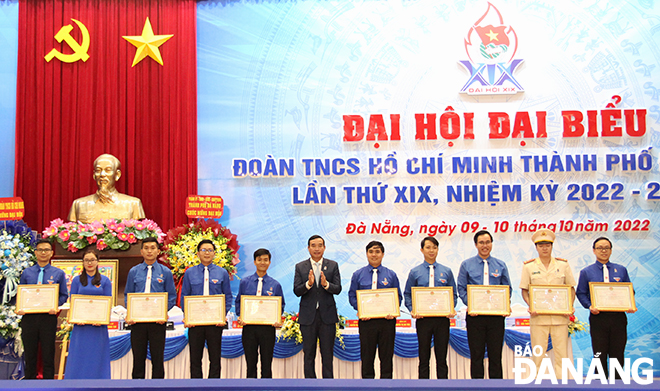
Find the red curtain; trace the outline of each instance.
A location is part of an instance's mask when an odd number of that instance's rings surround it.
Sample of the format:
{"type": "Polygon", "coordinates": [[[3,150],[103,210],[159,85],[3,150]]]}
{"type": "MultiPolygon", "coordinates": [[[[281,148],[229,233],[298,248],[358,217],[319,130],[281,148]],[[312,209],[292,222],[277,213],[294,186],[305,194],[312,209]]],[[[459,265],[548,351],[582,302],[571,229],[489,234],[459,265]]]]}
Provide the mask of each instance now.
{"type": "Polygon", "coordinates": [[[33,229],[42,230],[54,218],[66,219],[72,200],[97,191],[92,176],[94,158],[103,153],[110,153],[121,159],[122,176],[117,185],[120,192],[141,198],[147,218],[155,220],[164,230],[185,223],[185,196],[197,193],[196,88],[196,5],[194,0],[20,0],[17,90],[15,195],[22,197],[26,208],[25,220],[33,229]],[[63,53],[74,53],[65,41],[58,43],[54,37],[63,25],[73,25],[70,35],[79,43],[83,43],[81,30],[72,19],[80,20],[89,32],[89,60],[64,63],[57,59],[47,62],[43,57],[54,48],[63,53]],[[155,35],[175,35],[159,47],[164,66],[149,57],[132,67],[137,48],[121,36],[141,36],[148,16],[155,35]]]}

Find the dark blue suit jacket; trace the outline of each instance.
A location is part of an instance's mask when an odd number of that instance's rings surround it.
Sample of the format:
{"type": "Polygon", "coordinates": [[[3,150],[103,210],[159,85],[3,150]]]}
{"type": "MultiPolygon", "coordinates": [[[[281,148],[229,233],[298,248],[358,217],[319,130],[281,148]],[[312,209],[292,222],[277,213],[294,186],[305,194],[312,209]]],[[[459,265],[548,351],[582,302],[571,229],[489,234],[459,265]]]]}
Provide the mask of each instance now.
{"type": "Polygon", "coordinates": [[[322,287],[315,282],[311,289],[307,289],[306,285],[309,273],[312,268],[311,260],[309,259],[296,264],[295,268],[294,287],[294,292],[296,296],[301,297],[299,313],[299,323],[302,325],[309,325],[313,323],[316,310],[316,303],[318,302],[322,322],[326,324],[338,323],[338,316],[334,296],[340,293],[342,288],[339,267],[337,262],[323,258],[321,269],[329,284],[328,289],[322,287]]]}

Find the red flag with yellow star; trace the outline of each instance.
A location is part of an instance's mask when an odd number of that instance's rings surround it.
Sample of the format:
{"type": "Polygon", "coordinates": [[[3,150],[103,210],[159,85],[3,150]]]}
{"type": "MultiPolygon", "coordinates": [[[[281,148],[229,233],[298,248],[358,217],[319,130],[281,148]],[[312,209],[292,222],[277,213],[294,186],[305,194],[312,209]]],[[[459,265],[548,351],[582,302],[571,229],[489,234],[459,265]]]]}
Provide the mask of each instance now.
{"type": "Polygon", "coordinates": [[[485,26],[475,26],[475,28],[485,47],[490,44],[499,45],[504,45],[509,46],[509,40],[505,32],[506,26],[501,26],[495,27],[491,25],[485,26]]]}

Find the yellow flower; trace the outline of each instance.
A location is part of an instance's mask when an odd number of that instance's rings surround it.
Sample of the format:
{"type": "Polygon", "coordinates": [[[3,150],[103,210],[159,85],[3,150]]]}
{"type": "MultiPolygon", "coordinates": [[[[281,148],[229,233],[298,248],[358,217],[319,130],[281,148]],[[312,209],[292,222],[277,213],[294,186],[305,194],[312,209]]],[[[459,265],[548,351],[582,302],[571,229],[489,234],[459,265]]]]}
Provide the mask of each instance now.
{"type": "Polygon", "coordinates": [[[168,243],[165,252],[176,281],[182,276],[186,268],[194,266],[200,262],[197,256],[197,245],[203,239],[208,239],[212,241],[217,251],[216,252],[213,262],[219,266],[225,268],[233,277],[236,273],[236,268],[231,262],[235,255],[234,251],[227,246],[228,240],[220,233],[216,237],[212,228],[208,228],[202,231],[197,226],[189,229],[186,233],[178,236],[172,243],[168,243]]]}

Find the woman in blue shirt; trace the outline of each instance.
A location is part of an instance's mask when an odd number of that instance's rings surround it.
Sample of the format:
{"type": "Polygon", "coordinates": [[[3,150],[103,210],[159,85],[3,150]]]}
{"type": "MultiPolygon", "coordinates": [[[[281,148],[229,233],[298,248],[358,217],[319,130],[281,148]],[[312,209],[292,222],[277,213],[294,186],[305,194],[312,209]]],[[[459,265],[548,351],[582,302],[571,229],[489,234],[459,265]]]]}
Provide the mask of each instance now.
{"type": "MultiPolygon", "coordinates": [[[[65,373],[65,379],[111,379],[109,343],[107,325],[87,325],[75,324],[72,331],[65,373]]],[[[99,257],[95,248],[91,246],[85,249],[83,253],[83,270],[79,276],[75,276],[71,284],[70,294],[93,295],[112,296],[111,282],[107,277],[100,274],[98,269],[99,257]]]]}

